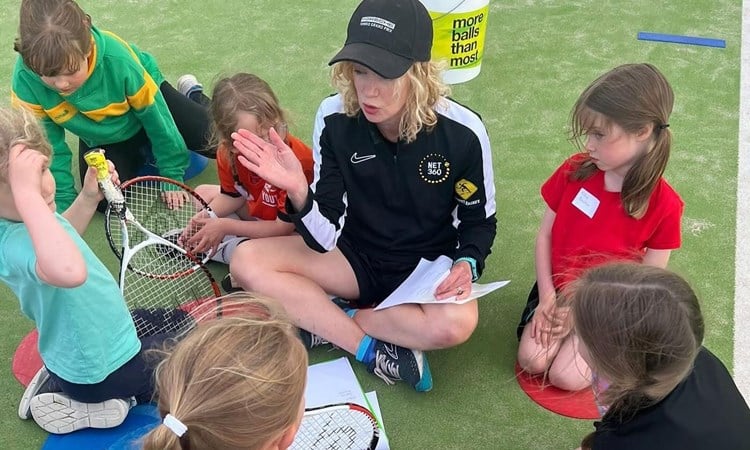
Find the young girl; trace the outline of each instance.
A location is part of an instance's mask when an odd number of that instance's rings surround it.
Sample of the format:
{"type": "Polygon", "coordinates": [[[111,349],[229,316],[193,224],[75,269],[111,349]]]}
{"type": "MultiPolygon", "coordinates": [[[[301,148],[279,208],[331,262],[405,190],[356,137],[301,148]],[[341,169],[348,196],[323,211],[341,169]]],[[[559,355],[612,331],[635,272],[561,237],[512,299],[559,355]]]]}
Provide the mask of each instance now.
{"type": "Polygon", "coordinates": [[[143,450],[209,450],[242,449],[255,450],[286,449],[292,443],[304,411],[304,393],[307,370],[307,352],[298,338],[296,329],[276,303],[244,296],[234,298],[253,311],[252,315],[236,315],[202,323],[177,345],[156,370],[158,406],[163,422],[144,438],[143,450]]]}
{"type": "Polygon", "coordinates": [[[221,80],[215,85],[209,109],[212,121],[213,139],[218,147],[217,164],[220,185],[202,185],[196,188],[196,192],[207,201],[218,218],[207,218],[200,216],[193,218],[200,230],[185,243],[196,252],[204,252],[213,249],[216,260],[227,263],[232,252],[239,241],[249,238],[288,235],[294,231],[294,224],[278,219],[279,214],[285,214],[286,193],[238,163],[237,150],[232,146],[231,134],[239,128],[250,130],[268,141],[268,131],[272,127],[278,131],[282,139],[292,150],[302,165],[308,184],[312,179],[312,169],[313,165],[311,149],[287,131],[285,114],[271,88],[265,81],[254,75],[246,73],[239,73],[221,80]],[[241,239],[226,239],[226,244],[218,247],[227,236],[241,239]]]}
{"type": "Polygon", "coordinates": [[[722,362],[702,345],[704,334],[704,324],[698,300],[688,283],[677,275],[661,268],[629,263],[613,263],[591,269],[571,286],[570,303],[574,331],[578,337],[577,352],[590,368],[598,381],[594,386],[598,404],[604,413],[601,421],[595,423],[596,431],[586,437],[581,444],[583,449],[730,450],[750,448],[750,411],[722,362]]]}
{"type": "Polygon", "coordinates": [[[519,326],[518,362],[524,370],[535,374],[548,371],[549,383],[563,389],[578,390],[590,385],[589,369],[574,350],[576,337],[566,331],[565,308],[556,308],[556,294],[583,269],[614,259],[632,260],[660,267],[667,265],[671,250],[678,248],[681,242],[680,224],[683,207],[683,201],[662,177],[669,157],[672,137],[669,128],[669,118],[673,105],[673,92],[665,77],[651,64],[626,64],[618,67],[602,75],[586,88],[577,101],[571,113],[572,139],[584,150],[563,163],[540,189],[547,206],[536,241],[536,283],[532,289],[519,326]]]}
{"type": "Polygon", "coordinates": [[[19,299],[21,312],[35,323],[39,333],[38,348],[44,365],[28,386],[19,405],[19,415],[23,420],[32,417],[45,430],[52,433],[68,433],[85,427],[106,428],[119,425],[127,415],[133,395],[140,402],[149,402],[152,395],[152,368],[143,357],[143,350],[163,342],[165,335],[156,335],[140,340],[119,288],[109,271],[97,258],[81,237],[103,196],[97,185],[95,168],[88,169],[80,194],[62,215],[55,213],[55,181],[49,169],[51,148],[35,118],[24,110],[0,109],[0,280],[8,285],[19,299]]]}
{"type": "MultiPolygon", "coordinates": [[[[82,180],[87,168],[83,156],[88,149],[98,147],[106,149],[108,158],[113,160],[123,180],[133,178],[155,159],[155,164],[161,175],[181,181],[189,164],[189,149],[203,151],[207,144],[208,117],[205,109],[187,99],[166,82],[153,57],[110,32],[103,31],[92,25],[90,17],[72,0],[22,0],[20,11],[19,37],[15,41],[15,49],[20,55],[15,64],[12,81],[12,103],[30,109],[42,122],[53,149],[52,173],[59,187],[56,197],[59,210],[64,211],[76,196],[71,165],[71,151],[65,140],[65,129],[79,137],[79,167],[82,180]]],[[[178,207],[185,198],[177,193],[165,193],[165,200],[178,207]]]]}

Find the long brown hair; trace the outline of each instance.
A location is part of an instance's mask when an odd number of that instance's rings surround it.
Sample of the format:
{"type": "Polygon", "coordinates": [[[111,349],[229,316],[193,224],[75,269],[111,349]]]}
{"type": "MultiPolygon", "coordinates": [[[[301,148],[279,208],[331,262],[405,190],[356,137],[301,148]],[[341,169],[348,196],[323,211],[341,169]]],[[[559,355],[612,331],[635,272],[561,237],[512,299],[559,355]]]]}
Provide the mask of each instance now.
{"type": "Polygon", "coordinates": [[[21,4],[19,26],[19,36],[15,39],[14,50],[20,54],[24,64],[40,76],[55,76],[61,73],[78,71],[81,62],[89,55],[92,46],[91,19],[74,0],[22,0],[21,4]]]}
{"type": "Polygon", "coordinates": [[[237,130],[237,116],[239,112],[245,112],[255,115],[261,127],[276,127],[276,131],[283,137],[287,127],[287,114],[281,107],[277,97],[268,83],[254,74],[244,73],[238,73],[228,77],[222,78],[215,84],[210,104],[211,126],[212,133],[211,142],[212,146],[218,147],[220,152],[228,152],[218,156],[228,159],[234,176],[236,177],[236,160],[228,153],[231,146],[231,134],[237,130]]]}
{"type": "Polygon", "coordinates": [[[297,330],[277,303],[245,294],[233,296],[232,315],[201,323],[183,339],[157,368],[156,379],[159,412],[162,418],[170,414],[187,426],[187,432],[180,438],[170,429],[163,425],[158,426],[145,437],[143,448],[147,450],[238,450],[259,449],[291,427],[298,423],[305,386],[308,360],[306,351],[298,336],[297,330]]]}
{"type": "MultiPolygon", "coordinates": [[[[609,382],[609,386],[600,396],[600,401],[609,407],[604,417],[621,422],[629,419],[640,410],[655,404],[665,398],[690,372],[704,337],[704,324],[698,299],[688,283],[678,275],[665,269],[637,263],[610,263],[589,270],[580,278],[569,286],[565,301],[571,301],[574,329],[588,353],[588,363],[596,374],[609,382]]],[[[581,446],[589,449],[593,435],[588,435],[581,446]]]]}
{"type": "MultiPolygon", "coordinates": [[[[581,150],[584,146],[583,138],[596,123],[603,121],[605,125],[616,123],[627,133],[635,134],[647,129],[651,131],[652,135],[647,151],[640,156],[629,170],[624,179],[621,194],[621,200],[626,212],[634,218],[642,218],[648,207],[648,201],[665,170],[669,158],[672,140],[672,135],[669,129],[669,118],[673,108],[674,96],[671,86],[661,72],[650,63],[621,65],[602,75],[594,81],[582,92],[571,111],[570,124],[571,131],[570,138],[581,150]]],[[[573,179],[582,180],[588,178],[595,172],[596,166],[589,160],[585,160],[573,174],[573,179]]]]}
{"type": "MultiPolygon", "coordinates": [[[[399,137],[408,143],[414,141],[417,135],[423,128],[429,130],[437,124],[437,115],[435,110],[442,98],[450,94],[450,89],[441,79],[442,63],[431,62],[415,62],[397,82],[402,84],[402,92],[407,92],[406,108],[400,120],[399,129],[399,137]]],[[[345,114],[352,117],[359,113],[360,109],[356,91],[353,80],[353,63],[349,61],[342,61],[333,65],[331,72],[331,83],[343,97],[345,114]]]]}

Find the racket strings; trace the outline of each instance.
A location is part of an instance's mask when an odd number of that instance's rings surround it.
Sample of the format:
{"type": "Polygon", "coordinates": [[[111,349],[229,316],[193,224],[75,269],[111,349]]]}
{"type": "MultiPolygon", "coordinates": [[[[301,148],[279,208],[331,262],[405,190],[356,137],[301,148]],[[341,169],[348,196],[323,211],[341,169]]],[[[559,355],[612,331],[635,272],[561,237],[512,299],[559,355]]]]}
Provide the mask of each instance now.
{"type": "MultiPolygon", "coordinates": [[[[194,193],[180,186],[165,179],[157,177],[145,177],[135,180],[131,184],[125,183],[122,190],[128,209],[139,223],[145,228],[155,234],[163,237],[182,247],[182,241],[194,235],[198,230],[198,224],[190,220],[200,212],[204,211],[207,216],[210,214],[204,201],[194,193]],[[180,208],[170,209],[164,199],[164,192],[176,190],[184,194],[184,202],[180,208]]],[[[122,249],[122,227],[118,212],[116,207],[110,207],[107,218],[109,235],[113,249],[122,249]]],[[[135,226],[128,222],[127,229],[130,246],[133,246],[146,239],[146,235],[135,226]]]]}
{"type": "MultiPolygon", "coordinates": [[[[197,305],[216,298],[219,294],[217,286],[208,272],[204,267],[200,266],[197,270],[176,277],[158,278],[142,275],[131,270],[126,271],[124,283],[124,296],[131,313],[139,335],[147,336],[152,334],[168,332],[176,332],[192,326],[195,320],[190,313],[190,309],[195,309],[197,305]]],[[[192,265],[196,263],[185,255],[171,258],[162,256],[163,260],[170,260],[174,263],[180,261],[184,265],[192,265]]],[[[136,253],[139,253],[153,246],[148,246],[136,253]]]]}
{"type": "Polygon", "coordinates": [[[292,450],[345,449],[367,450],[371,448],[377,428],[373,418],[365,412],[345,407],[335,407],[329,410],[325,408],[311,413],[306,413],[303,419],[299,430],[291,447],[292,450]]]}

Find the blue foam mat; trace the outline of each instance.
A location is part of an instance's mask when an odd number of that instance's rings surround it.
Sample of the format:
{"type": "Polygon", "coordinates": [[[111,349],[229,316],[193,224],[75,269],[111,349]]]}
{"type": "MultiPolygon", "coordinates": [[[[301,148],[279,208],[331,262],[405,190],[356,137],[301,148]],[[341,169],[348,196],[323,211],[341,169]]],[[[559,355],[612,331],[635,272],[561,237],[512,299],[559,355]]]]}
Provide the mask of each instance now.
{"type": "Polygon", "coordinates": [[[681,44],[705,46],[720,48],[725,48],[726,44],[725,40],[721,39],[710,38],[691,36],[677,35],[660,33],[644,32],[639,32],[637,38],[641,40],[681,44]]]}
{"type": "Polygon", "coordinates": [[[139,405],[131,409],[125,421],[118,427],[106,429],[86,429],[63,435],[50,435],[42,447],[42,450],[79,450],[83,449],[92,450],[133,450],[138,448],[136,441],[161,421],[155,405],[149,404],[147,405],[139,405]]]}

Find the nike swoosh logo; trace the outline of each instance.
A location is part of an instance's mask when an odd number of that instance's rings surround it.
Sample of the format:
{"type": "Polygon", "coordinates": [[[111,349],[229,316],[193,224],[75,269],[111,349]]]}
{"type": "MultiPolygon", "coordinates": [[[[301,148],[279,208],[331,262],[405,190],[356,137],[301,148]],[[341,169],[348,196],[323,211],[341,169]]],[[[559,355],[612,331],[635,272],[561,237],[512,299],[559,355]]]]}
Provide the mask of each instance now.
{"type": "Polygon", "coordinates": [[[355,152],[351,157],[350,161],[352,162],[350,163],[356,164],[372,159],[376,157],[377,156],[373,154],[369,155],[360,156],[355,152]]]}

